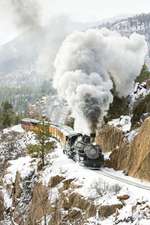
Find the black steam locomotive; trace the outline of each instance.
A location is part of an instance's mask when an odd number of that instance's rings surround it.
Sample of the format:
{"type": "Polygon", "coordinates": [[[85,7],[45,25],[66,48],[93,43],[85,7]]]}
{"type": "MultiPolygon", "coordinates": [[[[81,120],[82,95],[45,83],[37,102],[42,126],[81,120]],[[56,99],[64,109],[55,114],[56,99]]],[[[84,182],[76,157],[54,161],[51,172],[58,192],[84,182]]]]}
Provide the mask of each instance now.
{"type": "Polygon", "coordinates": [[[78,134],[69,135],[64,149],[64,153],[68,155],[68,157],[81,164],[85,166],[89,167],[93,169],[97,169],[103,166],[104,162],[104,155],[103,155],[99,145],[93,144],[90,137],[86,135],[78,134]]]}

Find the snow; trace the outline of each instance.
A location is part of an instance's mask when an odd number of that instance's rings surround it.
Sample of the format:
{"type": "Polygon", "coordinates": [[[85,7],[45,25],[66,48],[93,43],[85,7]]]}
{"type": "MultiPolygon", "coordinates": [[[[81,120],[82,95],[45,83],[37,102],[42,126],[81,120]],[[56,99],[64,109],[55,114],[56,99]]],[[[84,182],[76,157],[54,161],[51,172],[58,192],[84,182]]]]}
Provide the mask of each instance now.
{"type": "Polygon", "coordinates": [[[25,178],[26,177],[30,174],[31,170],[31,164],[33,160],[30,156],[25,156],[27,157],[21,157],[15,160],[13,160],[9,161],[10,165],[7,170],[7,174],[4,177],[4,182],[7,184],[12,184],[12,182],[15,182],[15,179],[17,171],[20,173],[21,177],[21,178],[25,178]]]}
{"type": "Polygon", "coordinates": [[[150,89],[148,89],[146,88],[146,84],[144,81],[143,83],[139,84],[141,83],[136,83],[135,86],[134,92],[130,95],[131,105],[133,105],[133,103],[141,97],[144,97],[150,93],[150,89]]]}
{"type": "Polygon", "coordinates": [[[120,116],[120,118],[114,119],[113,120],[108,122],[109,125],[112,125],[119,128],[124,132],[126,132],[130,131],[131,127],[131,117],[127,115],[123,116],[120,116]]]}
{"type": "MultiPolygon", "coordinates": [[[[50,215],[46,216],[47,225],[48,223],[49,225],[49,222],[51,219],[52,218],[51,215],[50,215]]],[[[45,225],[45,218],[43,216],[42,220],[41,225],[45,225]]]]}
{"type": "Polygon", "coordinates": [[[3,189],[2,191],[4,196],[4,205],[6,209],[11,207],[12,205],[12,200],[9,194],[6,190],[7,189],[3,189]]]}
{"type": "Polygon", "coordinates": [[[139,225],[150,225],[150,219],[142,219],[139,223],[139,225]]]}
{"type": "Polygon", "coordinates": [[[138,133],[139,129],[136,129],[131,131],[125,135],[128,141],[131,142],[133,141],[135,137],[138,133]]]}
{"type": "Polygon", "coordinates": [[[105,152],[103,153],[104,155],[104,160],[109,160],[110,158],[110,156],[112,152],[105,152]]]}
{"type": "MultiPolygon", "coordinates": [[[[117,217],[117,221],[122,221],[117,224],[124,225],[131,224],[130,222],[128,223],[124,222],[128,217],[132,216],[132,211],[133,205],[136,205],[138,201],[141,202],[145,202],[145,206],[146,204],[150,204],[150,191],[142,190],[142,189],[113,179],[104,175],[103,172],[106,172],[120,178],[123,178],[129,181],[133,181],[140,184],[146,185],[150,187],[150,183],[137,179],[130,177],[124,175],[122,171],[116,171],[112,169],[102,167],[100,171],[96,170],[92,170],[88,168],[84,167],[70,159],[65,155],[63,153],[61,145],[58,143],[56,148],[53,152],[48,154],[46,158],[47,164],[44,168],[40,173],[39,179],[44,185],[48,186],[51,177],[58,175],[62,176],[66,179],[74,179],[74,183],[76,188],[73,190],[83,196],[92,200],[95,205],[109,205],[118,204],[122,203],[117,199],[117,196],[125,195],[129,195],[129,199],[125,201],[125,204],[123,208],[119,210],[119,213],[117,217]]],[[[25,156],[14,160],[9,161],[10,164],[3,179],[5,187],[9,184],[12,184],[15,180],[16,173],[19,172],[22,179],[28,176],[32,172],[30,171],[36,170],[36,165],[37,161],[29,156],[25,156]]],[[[87,225],[93,225],[97,224],[106,225],[113,225],[114,216],[110,216],[109,218],[103,220],[98,217],[89,218],[87,225]]],[[[55,187],[50,189],[49,190],[49,198],[53,204],[59,197],[59,189],[61,188],[62,182],[55,187]]],[[[145,225],[150,224],[150,220],[140,213],[143,211],[143,213],[148,213],[147,209],[142,209],[140,205],[139,206],[137,213],[133,213],[136,215],[140,215],[142,219],[139,223],[141,225],[145,225]]],[[[23,145],[27,144],[22,140],[27,140],[27,143],[35,143],[35,137],[32,132],[27,132],[23,138],[19,140],[23,145]]],[[[4,187],[3,191],[4,195],[4,200],[6,208],[12,207],[12,200],[8,191],[4,187]]],[[[123,117],[121,124],[127,124],[122,121],[130,121],[130,118],[123,117]]],[[[129,139],[136,134],[131,131],[128,137],[129,139]]],[[[109,154],[105,154],[105,158],[109,158],[109,154]]]]}
{"type": "Polygon", "coordinates": [[[117,204],[118,200],[116,197],[116,192],[122,194],[121,191],[126,194],[130,196],[132,200],[132,204],[139,199],[149,200],[150,202],[150,194],[149,196],[150,191],[146,190],[141,190],[143,189],[125,183],[121,181],[115,180],[102,174],[103,171],[111,174],[117,177],[121,177],[126,180],[133,181],[140,184],[146,185],[150,188],[150,183],[146,182],[130,177],[124,175],[122,171],[116,171],[112,169],[106,168],[101,169],[100,171],[96,170],[92,170],[82,166],[70,159],[62,153],[62,148],[58,144],[58,146],[55,152],[51,154],[50,158],[49,158],[51,165],[45,168],[41,177],[42,184],[48,185],[50,178],[59,174],[67,179],[74,179],[74,183],[81,187],[76,189],[76,192],[80,193],[84,197],[92,199],[96,204],[117,204]],[[119,186],[121,190],[117,189],[119,186]]]}
{"type": "MultiPolygon", "coordinates": [[[[144,185],[150,188],[150,182],[140,179],[129,176],[127,176],[122,172],[124,171],[119,170],[115,170],[111,168],[105,168],[101,170],[104,171],[105,171],[110,174],[115,175],[115,177],[117,177],[125,179],[125,180],[135,182],[135,183],[144,185]]],[[[149,195],[149,199],[150,201],[150,197],[149,195]]],[[[133,189],[135,188],[133,187],[132,187],[133,189]]],[[[143,194],[145,192],[144,190],[143,194]]],[[[149,191],[148,192],[149,194],[149,191]]]]}
{"type": "Polygon", "coordinates": [[[57,200],[59,196],[59,192],[57,188],[52,188],[49,193],[49,199],[51,202],[52,203],[56,202],[56,200],[57,200]]]}
{"type": "Polygon", "coordinates": [[[25,131],[21,126],[21,124],[17,125],[16,125],[9,128],[4,129],[3,132],[3,133],[7,133],[6,134],[12,131],[20,133],[24,133],[25,131]]]}

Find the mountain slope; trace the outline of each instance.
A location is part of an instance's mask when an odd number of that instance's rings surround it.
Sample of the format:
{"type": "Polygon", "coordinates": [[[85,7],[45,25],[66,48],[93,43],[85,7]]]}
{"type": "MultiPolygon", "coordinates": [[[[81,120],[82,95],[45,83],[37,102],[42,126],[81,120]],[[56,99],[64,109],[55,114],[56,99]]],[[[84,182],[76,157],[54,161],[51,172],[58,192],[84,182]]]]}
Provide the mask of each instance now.
{"type": "Polygon", "coordinates": [[[111,20],[103,23],[99,26],[98,26],[99,28],[106,27],[112,30],[115,30],[124,35],[129,36],[131,33],[136,32],[145,36],[149,46],[150,46],[150,13],[146,14],[141,14],[129,17],[125,17],[117,20],[117,18],[115,21],[111,20]]]}

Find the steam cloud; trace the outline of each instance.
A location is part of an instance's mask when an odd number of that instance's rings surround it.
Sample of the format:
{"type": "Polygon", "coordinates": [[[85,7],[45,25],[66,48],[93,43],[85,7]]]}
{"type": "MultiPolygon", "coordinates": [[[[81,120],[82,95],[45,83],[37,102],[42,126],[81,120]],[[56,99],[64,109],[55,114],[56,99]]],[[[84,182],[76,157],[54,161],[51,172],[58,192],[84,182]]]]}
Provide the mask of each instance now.
{"type": "Polygon", "coordinates": [[[41,45],[42,46],[42,50],[40,53],[36,64],[38,73],[39,73],[43,76],[42,77],[46,76],[47,77],[52,78],[54,71],[54,61],[56,57],[58,51],[60,47],[66,36],[70,34],[75,28],[75,26],[68,16],[64,15],[60,15],[58,16],[52,17],[49,21],[48,25],[41,31],[45,34],[45,39],[43,34],[43,39],[41,45]]]}
{"type": "Polygon", "coordinates": [[[141,69],[144,62],[145,55],[147,51],[147,45],[143,36],[137,34],[133,34],[128,38],[122,36],[118,33],[104,28],[100,30],[96,29],[88,30],[84,32],[75,32],[67,37],[63,43],[57,55],[55,62],[55,67],[56,71],[54,77],[54,86],[57,90],[59,95],[67,101],[72,110],[73,115],[75,118],[75,129],[79,132],[86,133],[88,134],[96,129],[98,123],[100,123],[109,108],[110,103],[114,100],[111,91],[113,87],[113,81],[115,84],[118,96],[127,96],[130,92],[132,90],[135,78],[139,75],[141,69]]]}
{"type": "Polygon", "coordinates": [[[23,27],[38,27],[40,24],[40,1],[38,0],[9,0],[14,10],[15,22],[17,26],[22,28],[23,27]]]}

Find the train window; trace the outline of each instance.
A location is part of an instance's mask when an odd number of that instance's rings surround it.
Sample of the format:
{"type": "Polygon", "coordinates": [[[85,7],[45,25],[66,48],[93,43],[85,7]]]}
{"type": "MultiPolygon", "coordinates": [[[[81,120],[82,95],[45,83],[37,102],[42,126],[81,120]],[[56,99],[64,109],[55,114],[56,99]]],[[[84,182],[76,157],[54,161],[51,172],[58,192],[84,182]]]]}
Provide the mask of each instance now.
{"type": "Polygon", "coordinates": [[[69,141],[68,141],[70,145],[73,145],[75,142],[78,136],[79,135],[74,135],[70,137],[69,136],[69,141]]]}

